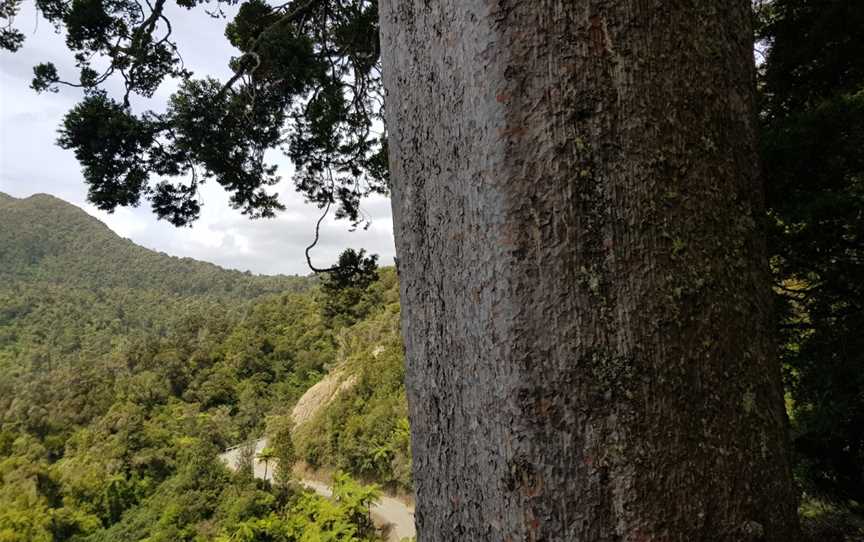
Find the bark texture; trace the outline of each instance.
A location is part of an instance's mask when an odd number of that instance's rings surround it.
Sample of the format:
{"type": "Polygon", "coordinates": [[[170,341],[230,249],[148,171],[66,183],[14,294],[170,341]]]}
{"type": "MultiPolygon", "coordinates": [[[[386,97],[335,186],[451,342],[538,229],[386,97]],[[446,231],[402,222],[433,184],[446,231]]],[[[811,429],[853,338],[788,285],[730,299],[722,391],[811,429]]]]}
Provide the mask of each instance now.
{"type": "Polygon", "coordinates": [[[749,0],[380,0],[396,240],[401,282],[419,533],[421,541],[792,541],[797,534],[796,499],[791,482],[779,368],[770,338],[768,273],[760,226],[763,210],[754,140],[753,65],[749,0]]]}

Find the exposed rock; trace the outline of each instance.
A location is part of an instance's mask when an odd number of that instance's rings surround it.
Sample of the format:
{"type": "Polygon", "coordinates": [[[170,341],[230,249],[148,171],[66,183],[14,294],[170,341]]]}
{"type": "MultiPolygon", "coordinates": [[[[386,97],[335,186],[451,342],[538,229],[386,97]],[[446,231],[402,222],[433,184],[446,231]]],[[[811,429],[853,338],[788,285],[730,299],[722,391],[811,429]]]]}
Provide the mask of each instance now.
{"type": "Polygon", "coordinates": [[[295,427],[299,427],[310,420],[327,405],[333,401],[339,394],[353,387],[357,380],[356,375],[347,376],[343,370],[337,369],[332,371],[319,382],[307,390],[297,403],[292,411],[292,417],[295,427]]]}

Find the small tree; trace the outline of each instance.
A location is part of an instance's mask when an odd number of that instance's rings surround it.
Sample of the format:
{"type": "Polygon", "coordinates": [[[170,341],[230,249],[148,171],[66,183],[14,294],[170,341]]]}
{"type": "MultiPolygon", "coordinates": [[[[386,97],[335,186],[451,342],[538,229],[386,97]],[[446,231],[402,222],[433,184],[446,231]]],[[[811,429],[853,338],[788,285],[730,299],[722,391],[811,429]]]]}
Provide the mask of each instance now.
{"type": "Polygon", "coordinates": [[[296,461],[296,454],[292,436],[293,425],[290,416],[280,416],[271,419],[268,424],[272,427],[269,441],[272,448],[277,466],[274,473],[274,478],[277,484],[283,486],[288,484],[292,477],[292,467],[296,461]]]}
{"type": "Polygon", "coordinates": [[[239,448],[238,453],[237,465],[236,471],[245,477],[250,479],[254,478],[255,441],[250,441],[239,448]]]}
{"type": "Polygon", "coordinates": [[[265,466],[264,477],[263,477],[266,481],[268,478],[268,471],[269,463],[275,459],[276,459],[276,453],[272,447],[265,447],[257,454],[256,458],[259,462],[263,462],[265,466]]]}
{"type": "Polygon", "coordinates": [[[323,296],[322,305],[322,315],[328,326],[335,327],[352,324],[364,316],[365,312],[360,303],[366,288],[378,279],[377,255],[366,256],[365,250],[347,249],[341,253],[337,264],[329,274],[322,280],[321,291],[323,296]]]}

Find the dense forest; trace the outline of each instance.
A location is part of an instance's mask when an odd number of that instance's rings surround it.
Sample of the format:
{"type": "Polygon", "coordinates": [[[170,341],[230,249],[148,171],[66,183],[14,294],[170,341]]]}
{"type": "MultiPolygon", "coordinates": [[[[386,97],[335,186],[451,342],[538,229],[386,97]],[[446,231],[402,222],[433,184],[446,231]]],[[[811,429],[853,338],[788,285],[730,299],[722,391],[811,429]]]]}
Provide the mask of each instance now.
{"type": "Polygon", "coordinates": [[[154,253],[120,238],[82,210],[47,195],[19,200],[0,195],[0,420],[0,540],[28,542],[72,540],[106,541],[253,540],[374,540],[378,535],[368,518],[368,505],[378,492],[343,475],[336,477],[333,502],[301,490],[287,470],[273,483],[253,479],[248,472],[232,473],[216,459],[219,452],[231,445],[268,434],[278,457],[287,463],[300,455],[316,467],[327,467],[395,488],[410,486],[407,428],[398,325],[398,296],[393,269],[371,270],[362,283],[335,285],[301,277],[260,277],[154,253]],[[337,365],[357,377],[357,384],[321,413],[294,446],[289,432],[291,408],[304,391],[337,365]]]}
{"type": "Polygon", "coordinates": [[[787,0],[755,3],[757,73],[762,167],[766,185],[768,245],[775,292],[775,336],[780,348],[796,480],[803,493],[801,511],[805,525],[820,539],[860,539],[864,534],[864,340],[864,310],[864,129],[864,5],[854,1],[829,2],[787,0]]]}

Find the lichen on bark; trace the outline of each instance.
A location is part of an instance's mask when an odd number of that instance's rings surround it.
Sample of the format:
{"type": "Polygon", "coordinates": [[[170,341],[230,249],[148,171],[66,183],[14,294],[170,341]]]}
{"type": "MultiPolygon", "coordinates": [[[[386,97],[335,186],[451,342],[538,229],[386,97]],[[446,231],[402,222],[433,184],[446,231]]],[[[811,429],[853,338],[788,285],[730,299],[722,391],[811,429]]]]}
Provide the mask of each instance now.
{"type": "Polygon", "coordinates": [[[381,16],[395,232],[399,259],[419,531],[422,540],[740,541],[760,524],[764,541],[785,542],[796,537],[795,496],[791,485],[779,371],[769,333],[767,268],[761,233],[751,218],[763,212],[755,164],[750,9],[747,0],[706,0],[697,4],[653,1],[381,0],[381,16]],[[742,396],[750,389],[755,417],[742,409],[742,396]]]}

